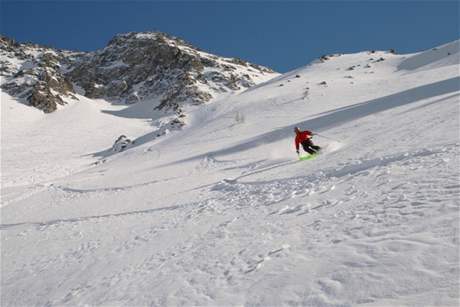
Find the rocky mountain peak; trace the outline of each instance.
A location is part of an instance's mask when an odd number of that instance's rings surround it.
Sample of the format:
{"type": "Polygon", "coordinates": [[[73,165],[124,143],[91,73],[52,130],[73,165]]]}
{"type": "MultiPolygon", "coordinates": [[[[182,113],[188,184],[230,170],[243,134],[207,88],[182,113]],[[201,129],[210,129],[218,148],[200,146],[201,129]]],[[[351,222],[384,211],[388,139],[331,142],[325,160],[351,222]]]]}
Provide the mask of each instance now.
{"type": "Polygon", "coordinates": [[[178,38],[159,32],[132,32],[117,35],[111,39],[105,48],[88,53],[66,51],[29,44],[19,44],[10,39],[3,37],[0,41],[0,52],[2,81],[0,87],[12,95],[24,99],[30,104],[48,112],[56,110],[58,104],[64,104],[67,97],[74,97],[74,89],[81,89],[80,93],[89,98],[100,98],[119,103],[131,104],[141,101],[151,101],[152,108],[166,112],[172,111],[179,115],[183,115],[182,107],[189,104],[198,105],[218,98],[221,94],[241,91],[263,81],[269,80],[277,74],[268,68],[246,62],[240,59],[219,57],[205,52],[178,38]]]}
{"type": "Polygon", "coordinates": [[[42,110],[46,113],[54,112],[57,108],[57,105],[62,105],[66,103],[64,98],[68,97],[76,99],[74,95],[73,86],[71,82],[64,73],[65,69],[71,62],[72,53],[67,51],[58,50],[33,44],[22,44],[18,43],[12,39],[2,36],[0,39],[0,64],[1,88],[11,95],[24,100],[29,104],[42,110]]]}

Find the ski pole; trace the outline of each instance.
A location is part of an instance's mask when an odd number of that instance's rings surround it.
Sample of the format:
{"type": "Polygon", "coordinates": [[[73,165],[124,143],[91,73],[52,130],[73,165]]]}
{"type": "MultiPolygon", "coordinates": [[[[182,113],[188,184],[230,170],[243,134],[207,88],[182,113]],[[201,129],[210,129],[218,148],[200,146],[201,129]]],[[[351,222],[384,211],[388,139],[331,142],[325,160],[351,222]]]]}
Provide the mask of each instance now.
{"type": "Polygon", "coordinates": [[[316,135],[324,138],[338,142],[339,142],[339,141],[329,137],[323,135],[321,134],[315,133],[312,135],[316,135]]]}

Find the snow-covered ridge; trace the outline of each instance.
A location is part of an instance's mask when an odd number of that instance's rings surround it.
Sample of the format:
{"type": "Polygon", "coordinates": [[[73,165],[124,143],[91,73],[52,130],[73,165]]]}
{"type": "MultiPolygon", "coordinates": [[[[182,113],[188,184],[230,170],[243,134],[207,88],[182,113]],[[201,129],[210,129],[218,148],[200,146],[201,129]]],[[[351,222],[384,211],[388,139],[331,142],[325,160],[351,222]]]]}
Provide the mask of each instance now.
{"type": "Polygon", "coordinates": [[[455,65],[459,62],[460,56],[460,40],[456,40],[447,44],[422,52],[413,55],[401,62],[398,67],[399,69],[404,70],[410,71],[420,69],[429,69],[432,67],[434,68],[442,66],[455,65]]]}

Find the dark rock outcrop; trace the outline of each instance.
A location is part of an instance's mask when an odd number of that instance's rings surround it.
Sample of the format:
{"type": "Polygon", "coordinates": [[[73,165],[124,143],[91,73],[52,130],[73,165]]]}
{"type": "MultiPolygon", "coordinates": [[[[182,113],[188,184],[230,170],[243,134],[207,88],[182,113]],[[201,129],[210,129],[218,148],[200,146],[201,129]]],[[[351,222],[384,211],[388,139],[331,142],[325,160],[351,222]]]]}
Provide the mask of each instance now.
{"type": "Polygon", "coordinates": [[[208,101],[220,93],[239,90],[256,84],[255,79],[263,75],[274,75],[273,71],[257,65],[252,65],[240,59],[227,59],[218,57],[199,50],[182,40],[159,32],[148,32],[146,33],[128,33],[115,36],[104,49],[87,55],[83,60],[75,63],[68,75],[74,83],[82,87],[85,91],[85,95],[91,98],[110,98],[127,103],[133,103],[147,99],[157,99],[161,102],[154,108],[158,110],[170,110],[178,112],[184,104],[197,105],[208,101]]]}
{"type": "Polygon", "coordinates": [[[121,152],[125,150],[131,146],[134,142],[128,138],[124,135],[120,135],[114,143],[112,147],[112,151],[115,152],[121,152]]]}
{"type": "Polygon", "coordinates": [[[277,75],[270,69],[235,58],[223,58],[202,51],[180,39],[158,32],[145,33],[129,33],[117,35],[101,50],[85,53],[60,50],[29,44],[19,44],[7,37],[0,37],[0,74],[5,77],[0,87],[13,96],[23,98],[29,104],[47,112],[56,111],[58,104],[64,104],[67,97],[75,97],[74,86],[82,94],[89,98],[102,98],[113,102],[130,104],[148,100],[155,102],[152,108],[166,112],[172,112],[183,115],[183,105],[198,105],[209,101],[223,93],[240,91],[277,75]]]}
{"type": "Polygon", "coordinates": [[[67,66],[70,63],[69,58],[71,53],[52,49],[31,44],[20,44],[11,39],[4,37],[0,37],[0,58],[1,60],[0,73],[4,78],[4,82],[0,85],[3,90],[13,96],[23,99],[32,106],[40,109],[47,113],[53,112],[57,109],[57,105],[65,104],[63,97],[70,97],[75,98],[74,93],[73,86],[69,79],[65,76],[63,67],[67,66]]]}

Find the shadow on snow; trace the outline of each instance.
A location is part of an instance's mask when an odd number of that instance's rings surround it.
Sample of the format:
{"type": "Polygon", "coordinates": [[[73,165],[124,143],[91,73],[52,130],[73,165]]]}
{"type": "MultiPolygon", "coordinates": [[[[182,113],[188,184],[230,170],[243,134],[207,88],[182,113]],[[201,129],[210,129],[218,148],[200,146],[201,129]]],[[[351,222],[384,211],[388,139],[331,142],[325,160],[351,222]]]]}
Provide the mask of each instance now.
{"type": "Polygon", "coordinates": [[[294,123],[288,126],[283,127],[259,135],[239,144],[215,151],[209,152],[158,166],[163,167],[173,164],[192,161],[197,159],[201,159],[207,156],[212,155],[216,157],[222,155],[226,155],[238,152],[245,151],[263,144],[269,144],[292,136],[294,127],[298,126],[307,127],[312,130],[319,131],[329,129],[366,116],[413,103],[425,99],[458,91],[460,91],[460,76],[417,87],[397,93],[349,106],[323,113],[318,117],[307,120],[294,123]]]}

